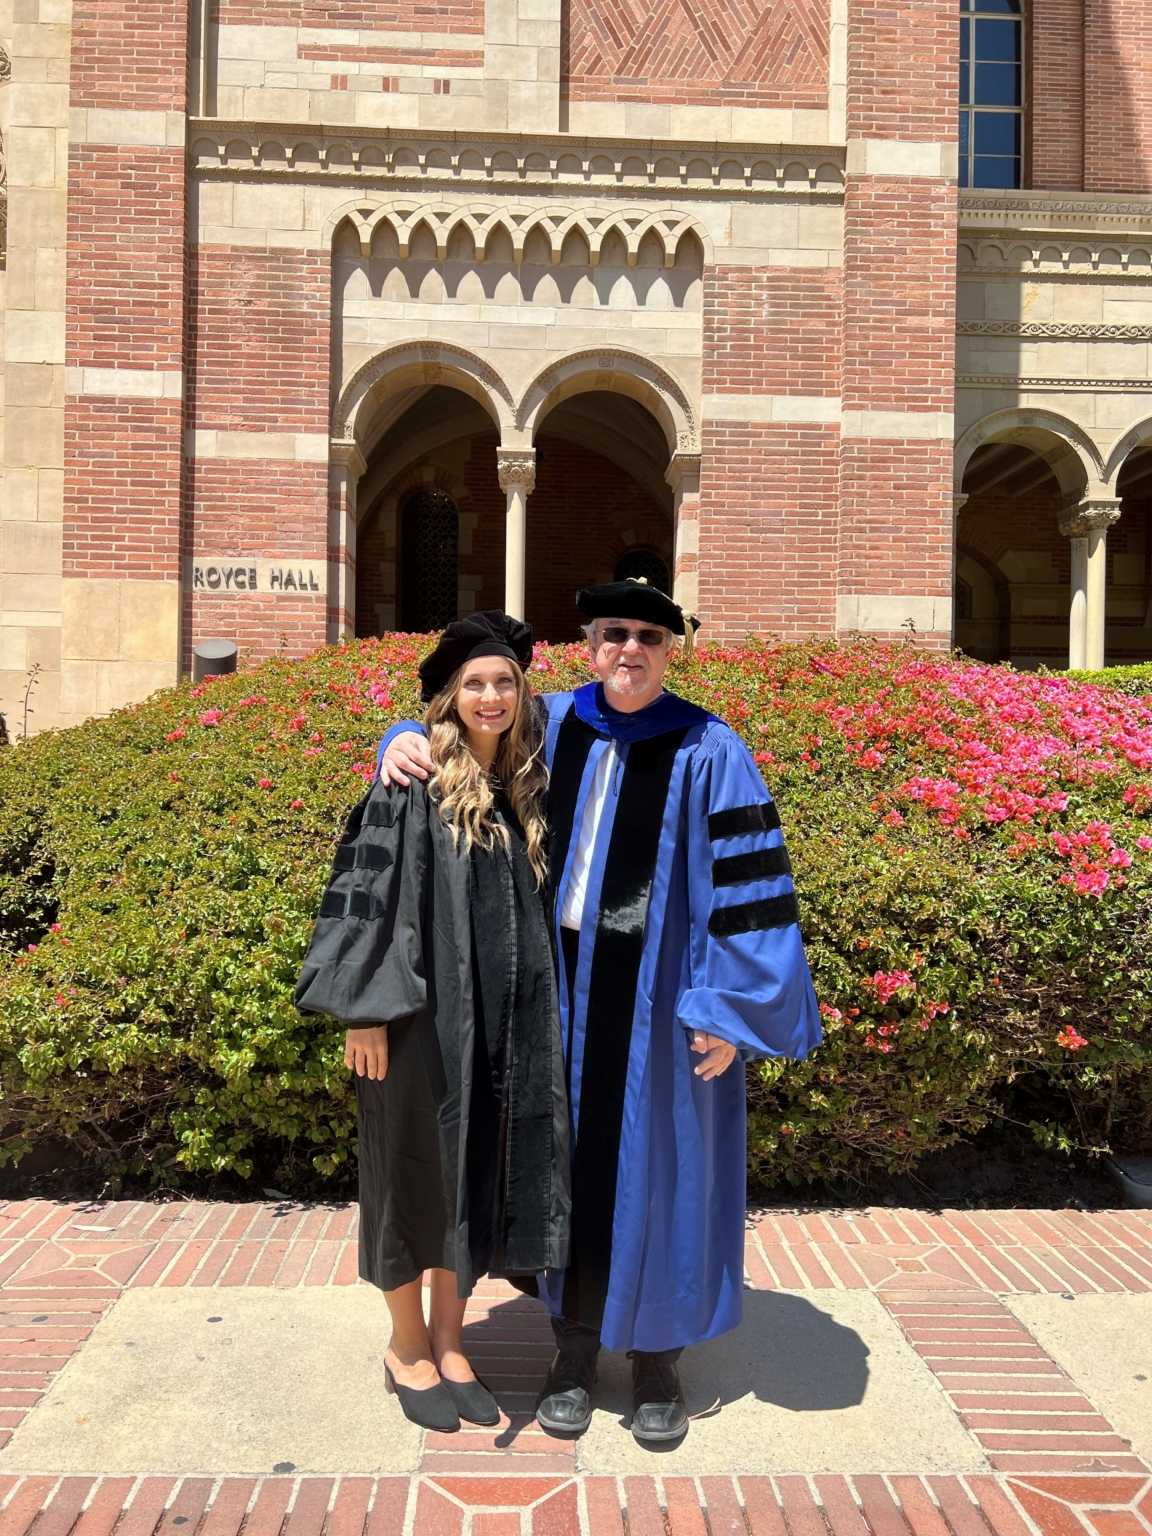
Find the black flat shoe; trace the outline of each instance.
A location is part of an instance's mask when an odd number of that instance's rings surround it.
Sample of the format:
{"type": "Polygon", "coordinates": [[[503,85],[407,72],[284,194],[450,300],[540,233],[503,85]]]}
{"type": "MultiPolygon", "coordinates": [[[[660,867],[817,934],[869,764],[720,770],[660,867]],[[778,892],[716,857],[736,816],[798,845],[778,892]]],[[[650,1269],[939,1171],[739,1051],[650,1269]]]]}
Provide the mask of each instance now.
{"type": "Polygon", "coordinates": [[[415,1389],[397,1382],[390,1368],[385,1364],[386,1391],[391,1395],[395,1395],[406,1418],[421,1427],[442,1432],[451,1432],[460,1430],[460,1416],[443,1379],[429,1389],[415,1389]]]}
{"type": "Polygon", "coordinates": [[[442,1382],[449,1394],[461,1420],[480,1426],[496,1426],[500,1420],[500,1411],[495,1399],[487,1387],[478,1379],[465,1383],[454,1381],[448,1378],[442,1378],[442,1382]]]}
{"type": "Polygon", "coordinates": [[[684,1396],[676,1364],[665,1359],[663,1355],[632,1351],[634,1394],[634,1410],[631,1428],[635,1439],[642,1444],[670,1442],[680,1439],[688,1429],[688,1418],[684,1396]]]}
{"type": "Polygon", "coordinates": [[[590,1389],[597,1379],[595,1359],[557,1352],[537,1401],[536,1418],[542,1427],[555,1433],[573,1435],[581,1433],[588,1428],[592,1415],[590,1389]]]}

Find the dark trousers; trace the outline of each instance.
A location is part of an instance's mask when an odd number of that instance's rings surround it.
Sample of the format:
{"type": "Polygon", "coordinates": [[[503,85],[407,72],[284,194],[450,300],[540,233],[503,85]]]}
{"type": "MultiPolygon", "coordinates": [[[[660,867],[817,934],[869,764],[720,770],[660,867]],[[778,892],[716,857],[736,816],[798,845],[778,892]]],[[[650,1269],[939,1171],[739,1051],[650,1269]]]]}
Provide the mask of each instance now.
{"type": "MultiPolygon", "coordinates": [[[[595,1359],[601,1348],[600,1330],[562,1316],[552,1316],[551,1324],[556,1346],[560,1352],[586,1359],[595,1359]]],[[[580,932],[562,927],[560,931],[562,951],[567,980],[569,1020],[574,1016],[574,983],[578,957],[580,932]]],[[[661,1358],[672,1364],[679,1359],[682,1349],[676,1348],[658,1353],[661,1358]]]]}

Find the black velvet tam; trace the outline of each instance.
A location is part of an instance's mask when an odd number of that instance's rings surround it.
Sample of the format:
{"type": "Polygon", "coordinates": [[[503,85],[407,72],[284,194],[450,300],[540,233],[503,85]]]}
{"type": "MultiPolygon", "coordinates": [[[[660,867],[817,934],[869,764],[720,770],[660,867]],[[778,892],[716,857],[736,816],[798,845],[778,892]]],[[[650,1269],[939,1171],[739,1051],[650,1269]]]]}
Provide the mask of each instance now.
{"type": "Polygon", "coordinates": [[[530,625],[499,610],[490,610],[453,622],[445,628],[438,646],[419,666],[423,702],[428,705],[448,683],[457,670],[473,659],[484,656],[503,656],[517,663],[522,672],[526,670],[532,658],[532,631],[530,625]]]}
{"type": "Polygon", "coordinates": [[[685,635],[685,616],[680,606],[654,586],[632,579],[581,589],[576,596],[576,605],[587,618],[625,618],[661,626],[680,636],[685,635]]]}

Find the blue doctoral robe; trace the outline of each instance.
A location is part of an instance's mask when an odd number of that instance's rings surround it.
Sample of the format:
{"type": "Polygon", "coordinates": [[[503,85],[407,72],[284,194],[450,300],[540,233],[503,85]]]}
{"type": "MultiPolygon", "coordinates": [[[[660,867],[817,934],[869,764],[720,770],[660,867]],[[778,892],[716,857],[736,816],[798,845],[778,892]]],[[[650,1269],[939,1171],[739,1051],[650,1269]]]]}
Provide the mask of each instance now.
{"type": "MultiPolygon", "coordinates": [[[[615,740],[620,758],[600,821],[589,875],[571,1009],[566,975],[559,988],[571,1107],[573,1159],[572,1255],[568,1269],[541,1275],[538,1290],[553,1312],[599,1328],[607,1349],[657,1351],[698,1343],[739,1325],[742,1308],[747,1139],[744,1073],[736,1064],[707,1083],[695,1074],[690,1032],[699,1029],[735,1044],[739,1064],[766,1055],[804,1059],[821,1041],[818,1007],[803,946],[779,817],[747,747],[727,724],[671,692],[632,715],[611,709],[600,683],[546,697],[551,907],[561,973],[560,908],[597,762],[615,740]]],[[[380,752],[400,730],[422,728],[407,721],[388,731],[380,752]]]]}

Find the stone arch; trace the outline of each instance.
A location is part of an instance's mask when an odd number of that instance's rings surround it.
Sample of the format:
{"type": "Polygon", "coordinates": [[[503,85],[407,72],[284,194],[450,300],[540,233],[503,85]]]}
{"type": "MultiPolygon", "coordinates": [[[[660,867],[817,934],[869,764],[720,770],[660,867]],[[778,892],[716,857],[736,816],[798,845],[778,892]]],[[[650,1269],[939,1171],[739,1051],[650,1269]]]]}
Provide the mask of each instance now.
{"type": "Polygon", "coordinates": [[[413,341],[387,348],[363,363],[344,384],[333,413],[332,437],[362,446],[375,412],[387,399],[415,386],[448,385],[473,398],[487,410],[503,440],[514,430],[514,414],[511,390],[492,366],[466,349],[447,343],[431,341],[413,341]]]}
{"type": "Polygon", "coordinates": [[[563,401],[583,392],[606,391],[624,394],[646,408],[659,423],[667,440],[670,457],[677,452],[699,454],[698,426],[696,416],[681,386],[668,372],[638,354],[612,348],[581,351],[546,367],[526,389],[516,410],[516,430],[522,443],[530,443],[548,412],[563,401]]]}
{"type": "Polygon", "coordinates": [[[1050,467],[1066,500],[1080,499],[1087,494],[1099,494],[1107,481],[1103,459],[1096,445],[1083,429],[1069,419],[1047,410],[1022,407],[996,413],[974,424],[957,441],[954,452],[954,491],[961,494],[966,467],[976,450],[987,443],[1010,443],[1029,448],[1050,467]]]}
{"type": "Polygon", "coordinates": [[[1138,449],[1152,446],[1152,417],[1148,417],[1132,426],[1116,443],[1107,462],[1106,471],[1106,478],[1109,484],[1115,483],[1129,455],[1138,449]]]}

